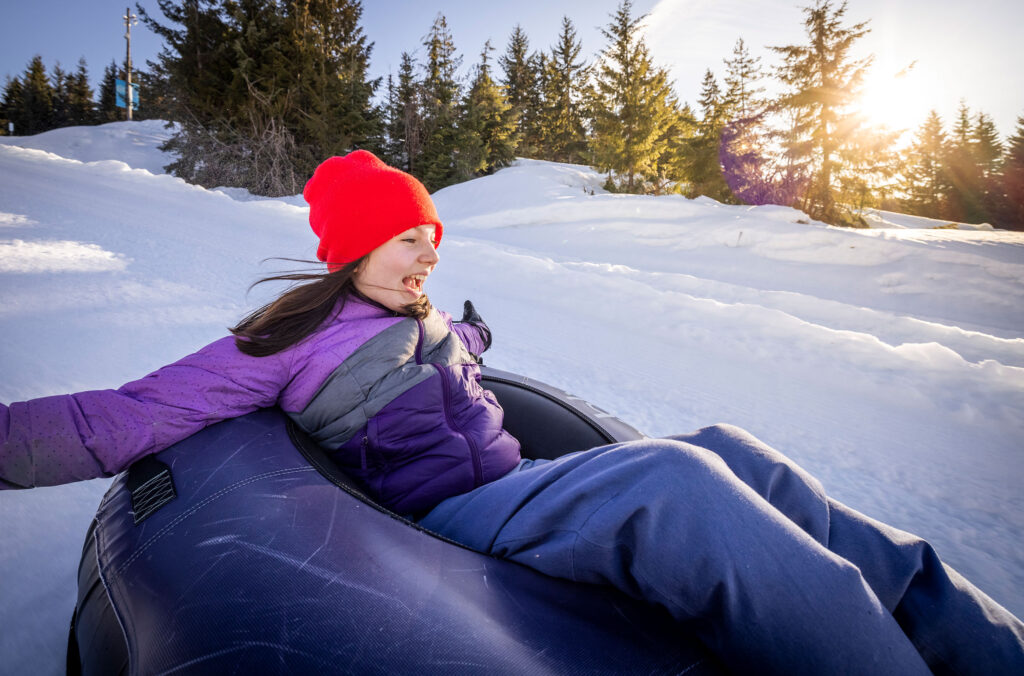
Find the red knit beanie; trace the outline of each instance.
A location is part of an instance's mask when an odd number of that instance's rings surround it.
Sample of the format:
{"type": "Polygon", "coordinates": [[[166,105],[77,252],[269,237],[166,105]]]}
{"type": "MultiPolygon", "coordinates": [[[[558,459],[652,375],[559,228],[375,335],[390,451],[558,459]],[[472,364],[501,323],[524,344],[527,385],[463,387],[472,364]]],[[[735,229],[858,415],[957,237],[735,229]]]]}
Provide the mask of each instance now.
{"type": "Polygon", "coordinates": [[[310,206],[309,220],[313,230],[320,239],[317,255],[332,271],[366,254],[406,230],[421,225],[436,225],[435,246],[440,243],[443,227],[427,190],[415,177],[387,165],[367,150],[357,150],[343,157],[332,157],[320,164],[304,188],[303,197],[310,206]]]}

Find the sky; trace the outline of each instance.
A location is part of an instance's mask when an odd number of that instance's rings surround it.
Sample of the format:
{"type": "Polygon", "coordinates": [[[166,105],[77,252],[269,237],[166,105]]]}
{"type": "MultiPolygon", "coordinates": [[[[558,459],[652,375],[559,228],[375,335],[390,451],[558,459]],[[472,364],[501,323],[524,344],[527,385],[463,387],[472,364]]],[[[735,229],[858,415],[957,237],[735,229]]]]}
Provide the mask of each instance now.
{"type": "MultiPolygon", "coordinates": [[[[1017,116],[1024,115],[1024,87],[1019,73],[1024,62],[1024,45],[1013,28],[1024,25],[1024,3],[1013,0],[975,0],[967,12],[963,3],[946,0],[850,0],[847,15],[851,23],[870,19],[871,33],[860,42],[861,52],[876,54],[866,93],[866,110],[875,121],[897,129],[915,129],[934,107],[948,124],[963,98],[973,114],[980,111],[991,115],[1003,137],[1014,134],[1017,116]]],[[[364,2],[363,31],[374,44],[371,60],[372,74],[382,76],[396,72],[403,50],[422,57],[421,42],[438,13],[445,14],[466,73],[477,60],[487,39],[502,54],[514,25],[520,24],[530,39],[532,49],[548,50],[556,41],[564,15],[574,20],[587,62],[591,62],[606,44],[601,32],[620,0],[565,0],[558,2],[523,0],[513,3],[487,3],[465,0],[375,0],[364,2]]],[[[767,46],[803,42],[803,0],[635,0],[634,14],[648,14],[644,34],[656,63],[670,70],[679,97],[696,105],[704,70],[710,67],[720,79],[724,71],[723,58],[730,58],[737,38],[743,37],[752,55],[761,57],[763,66],[769,67],[779,62],[767,46]]],[[[0,22],[0,77],[20,75],[34,54],[41,54],[49,71],[59,61],[65,69],[74,69],[80,57],[85,56],[95,86],[110,60],[125,58],[124,0],[37,0],[6,3],[0,22]]],[[[133,61],[141,64],[157,55],[161,41],[141,24],[132,33],[133,61]]],[[[146,0],[140,4],[159,17],[156,0],[146,0]]]]}

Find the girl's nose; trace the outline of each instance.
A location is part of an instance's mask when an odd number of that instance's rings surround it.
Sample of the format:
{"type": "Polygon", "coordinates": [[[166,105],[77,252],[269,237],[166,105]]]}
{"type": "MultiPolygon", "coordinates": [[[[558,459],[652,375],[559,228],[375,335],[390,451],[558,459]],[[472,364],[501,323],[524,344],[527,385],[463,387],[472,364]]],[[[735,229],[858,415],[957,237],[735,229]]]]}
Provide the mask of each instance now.
{"type": "Polygon", "coordinates": [[[435,248],[432,243],[426,243],[420,255],[420,261],[432,265],[436,264],[439,260],[439,256],[435,248]]]}

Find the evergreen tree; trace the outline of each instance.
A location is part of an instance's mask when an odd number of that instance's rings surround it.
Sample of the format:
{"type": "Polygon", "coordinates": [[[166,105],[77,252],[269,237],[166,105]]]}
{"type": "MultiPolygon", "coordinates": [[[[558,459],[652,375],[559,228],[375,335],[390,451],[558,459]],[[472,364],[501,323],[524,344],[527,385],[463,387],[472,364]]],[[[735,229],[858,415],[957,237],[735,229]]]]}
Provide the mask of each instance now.
{"type": "MultiPolygon", "coordinates": [[[[551,161],[547,146],[545,110],[548,104],[546,97],[549,87],[548,80],[551,73],[548,54],[541,50],[533,53],[530,58],[529,63],[533,74],[535,86],[529,101],[529,111],[527,115],[528,122],[524,128],[520,143],[521,154],[526,157],[551,161]]],[[[590,97],[589,86],[585,98],[590,97]]]]}
{"type": "Polygon", "coordinates": [[[3,96],[0,105],[0,123],[2,127],[0,135],[7,135],[11,133],[9,125],[14,124],[13,134],[21,135],[21,130],[24,123],[24,104],[21,83],[17,77],[11,79],[8,75],[5,85],[3,96]]]}
{"type": "Polygon", "coordinates": [[[583,45],[577,40],[576,31],[571,20],[563,16],[562,29],[557,44],[552,48],[550,60],[546,63],[545,71],[541,137],[545,159],[561,162],[578,163],[584,161],[587,144],[583,111],[583,97],[587,86],[588,66],[578,59],[583,45]]]}
{"type": "Polygon", "coordinates": [[[723,174],[721,162],[721,149],[723,141],[723,133],[727,120],[729,108],[713,72],[708,68],[703,79],[699,102],[702,116],[696,127],[696,133],[691,139],[685,155],[687,186],[683,194],[689,197],[704,195],[725,203],[731,203],[735,201],[723,174]]]}
{"type": "Polygon", "coordinates": [[[31,135],[50,129],[53,117],[53,89],[47,75],[41,56],[37,55],[32,58],[21,79],[22,109],[20,120],[16,120],[16,129],[20,127],[19,135],[31,135]]]}
{"type": "Polygon", "coordinates": [[[726,89],[722,101],[725,117],[718,149],[723,176],[732,196],[737,200],[754,204],[762,204],[774,199],[773,191],[766,180],[767,159],[764,155],[766,103],[763,97],[764,88],[760,83],[762,76],[759,58],[751,57],[741,37],[734,46],[732,59],[725,59],[726,71],[725,79],[726,89]]]}
{"type": "MultiPolygon", "coordinates": [[[[372,104],[373,97],[380,84],[380,79],[368,80],[367,76],[373,44],[368,42],[359,23],[363,10],[360,2],[351,0],[294,0],[288,4],[292,7],[291,38],[284,49],[285,63],[301,75],[296,83],[288,82],[290,86],[298,85],[299,93],[294,111],[288,114],[298,122],[300,142],[310,145],[321,155],[340,155],[357,148],[378,149],[383,135],[381,113],[372,104]]],[[[304,173],[311,174],[322,157],[313,156],[304,173]]]]}
{"type": "Polygon", "coordinates": [[[505,100],[501,90],[491,77],[488,53],[493,50],[488,40],[481,54],[481,61],[464,99],[460,117],[456,161],[457,176],[463,180],[490,173],[499,168],[507,166],[514,160],[516,143],[516,121],[510,106],[505,100]]]}
{"type": "Polygon", "coordinates": [[[601,31],[610,42],[599,61],[591,104],[592,125],[591,150],[595,164],[600,170],[609,172],[607,188],[632,192],[643,191],[645,179],[659,176],[670,163],[669,140],[665,133],[677,114],[665,71],[654,66],[645,43],[636,30],[643,17],[632,18],[632,0],[622,0],[608,27],[601,31]],[[621,186],[611,177],[616,173],[622,181],[621,186]]]}
{"type": "Polygon", "coordinates": [[[378,156],[387,164],[398,167],[401,163],[401,150],[402,142],[400,130],[397,125],[397,120],[401,118],[397,114],[397,87],[395,83],[393,74],[389,72],[386,79],[383,119],[385,139],[380,149],[382,153],[378,156]]]}
{"type": "Polygon", "coordinates": [[[760,57],[751,57],[743,39],[739,37],[733,49],[733,58],[723,60],[727,67],[725,79],[726,89],[724,96],[724,102],[730,118],[745,120],[755,119],[763,113],[765,102],[762,96],[765,90],[760,84],[762,73],[760,65],[760,57]]]}
{"type": "Polygon", "coordinates": [[[841,161],[836,163],[835,172],[837,201],[853,211],[846,224],[867,227],[861,214],[865,209],[878,207],[891,196],[896,189],[896,178],[899,168],[899,157],[892,149],[899,132],[893,132],[884,127],[874,127],[860,124],[848,135],[846,142],[839,148],[838,156],[841,161]]]}
{"type": "Polygon", "coordinates": [[[681,105],[671,88],[665,100],[664,113],[664,123],[657,144],[662,149],[652,171],[646,175],[647,192],[656,195],[684,192],[685,186],[685,157],[696,131],[696,119],[689,104],[681,105]]]}
{"type": "Polygon", "coordinates": [[[390,159],[393,165],[411,173],[415,173],[422,147],[423,122],[419,102],[419,84],[415,79],[415,61],[409,53],[402,52],[398,80],[390,94],[387,117],[387,123],[390,159]]]}
{"type": "Polygon", "coordinates": [[[703,123],[709,126],[720,126],[727,116],[728,110],[723,99],[722,91],[714,74],[710,69],[706,69],[702,84],[700,97],[698,101],[701,107],[703,123]]]}
{"type": "Polygon", "coordinates": [[[1001,227],[1017,230],[1024,230],[1024,115],[1017,117],[1017,128],[1015,134],[1008,139],[1006,152],[1003,159],[1001,175],[1001,195],[997,223],[1001,227]]]}
{"type": "Polygon", "coordinates": [[[192,124],[209,124],[223,117],[233,103],[230,99],[235,63],[235,40],[238,36],[238,27],[232,24],[223,0],[157,0],[158,7],[170,24],[166,26],[149,16],[144,8],[139,7],[139,16],[148,28],[163,39],[164,45],[158,57],[159,72],[166,79],[169,96],[168,106],[172,120],[192,124]]]}
{"type": "MultiPolygon", "coordinates": [[[[229,3],[218,0],[158,0],[159,9],[170,24],[162,25],[139,6],[140,17],[153,32],[163,38],[164,46],[158,57],[157,71],[166,85],[168,118],[179,123],[179,132],[161,147],[178,158],[165,169],[189,181],[208,186],[224,185],[249,187],[247,179],[253,154],[249,147],[261,132],[268,131],[285,145],[291,145],[285,131],[279,124],[263,130],[258,129],[260,121],[251,119],[257,110],[243,108],[251,99],[245,77],[257,69],[257,64],[247,63],[242,70],[236,68],[240,52],[258,36],[267,34],[267,22],[258,22],[263,16],[254,2],[229,3]],[[247,28],[249,42],[240,39],[247,28]]],[[[272,44],[265,47],[272,56],[277,55],[272,44]]]]}
{"type": "Polygon", "coordinates": [[[904,192],[907,196],[904,204],[910,213],[936,218],[941,217],[945,211],[945,203],[951,188],[946,163],[949,152],[948,142],[941,119],[936,111],[932,110],[918,131],[914,141],[907,151],[904,192]]]}
{"type": "Polygon", "coordinates": [[[1003,146],[994,123],[989,115],[979,111],[971,132],[972,148],[979,179],[981,214],[986,222],[993,220],[1000,210],[1001,195],[1001,161],[1003,154],[1003,146]]]}
{"type": "Polygon", "coordinates": [[[540,57],[535,53],[530,55],[528,37],[519,24],[514,27],[504,54],[497,59],[505,75],[501,80],[506,100],[509,104],[516,124],[516,135],[519,140],[516,152],[525,157],[538,157],[543,151],[540,127],[541,123],[540,116],[543,105],[541,75],[538,71],[540,57]]]}
{"type": "Polygon", "coordinates": [[[445,17],[439,13],[423,43],[427,50],[427,60],[424,66],[424,77],[422,81],[422,95],[424,138],[417,176],[431,192],[452,184],[458,181],[455,159],[455,149],[457,142],[457,122],[461,88],[455,76],[462,59],[457,56],[453,39],[445,17]]]}
{"type": "Polygon", "coordinates": [[[667,148],[664,165],[664,175],[671,180],[666,181],[664,185],[656,186],[655,194],[667,191],[671,182],[672,191],[686,195],[692,195],[693,191],[690,176],[693,149],[699,124],[695,113],[688,102],[680,106],[676,105],[676,110],[666,130],[667,148]]]}
{"type": "Polygon", "coordinates": [[[983,112],[979,112],[975,119],[975,123],[971,131],[971,138],[973,153],[983,179],[987,179],[994,176],[998,173],[1000,161],[1003,154],[1003,147],[999,137],[998,131],[991,117],[983,112]]]}
{"type": "Polygon", "coordinates": [[[841,148],[850,140],[857,128],[856,118],[847,109],[857,98],[870,58],[855,60],[850,55],[853,45],[868,32],[866,21],[849,27],[843,25],[847,6],[844,1],[836,8],[830,0],[818,0],[814,6],[804,8],[807,44],[772,47],[774,51],[782,55],[783,63],[777,70],[778,78],[790,89],[778,101],[779,107],[792,113],[792,126],[784,147],[791,161],[806,168],[811,180],[799,206],[812,217],[836,224],[848,222],[850,218],[836,202],[836,177],[842,168],[841,148]]]}
{"type": "Polygon", "coordinates": [[[52,111],[49,128],[58,128],[68,126],[70,117],[70,108],[69,81],[70,75],[63,70],[58,61],[51,75],[52,111]]]}
{"type": "Polygon", "coordinates": [[[970,219],[972,214],[977,212],[976,195],[978,183],[972,149],[970,111],[965,101],[961,100],[953,126],[950,143],[946,159],[947,168],[951,182],[946,209],[942,216],[951,220],[966,221],[970,219]]]}
{"type": "Polygon", "coordinates": [[[99,123],[113,122],[122,118],[116,103],[116,82],[118,75],[117,63],[113,61],[105,68],[103,78],[101,82],[97,110],[97,118],[99,123]]]}
{"type": "Polygon", "coordinates": [[[90,125],[96,123],[94,92],[90,86],[89,81],[86,61],[83,57],[79,59],[77,71],[69,76],[68,91],[68,114],[69,124],[76,125],[90,125]]]}
{"type": "MultiPolygon", "coordinates": [[[[134,67],[132,76],[133,84],[137,85],[139,93],[139,104],[133,109],[133,120],[155,119],[165,120],[172,119],[170,106],[168,104],[168,89],[166,81],[162,78],[158,70],[145,70],[134,67]]],[[[149,62],[146,64],[152,68],[155,64],[149,62]]]]}
{"type": "Polygon", "coordinates": [[[991,193],[997,189],[990,179],[996,172],[1001,148],[996,131],[989,118],[980,113],[978,124],[972,122],[967,102],[961,101],[953,128],[947,163],[951,184],[945,217],[954,220],[975,223],[985,222],[990,218],[989,205],[993,200],[991,193]]]}
{"type": "Polygon", "coordinates": [[[257,194],[274,196],[299,192],[316,162],[310,149],[302,144],[302,133],[319,120],[319,110],[314,101],[305,101],[311,114],[301,121],[290,113],[299,106],[300,86],[316,87],[316,73],[310,59],[296,59],[291,43],[304,38],[292,36],[297,22],[307,27],[313,22],[302,3],[288,3],[283,8],[265,0],[241,0],[224,6],[224,19],[232,37],[226,41],[235,65],[221,91],[221,115],[198,129],[187,123],[184,128],[196,141],[188,165],[193,180],[205,185],[215,184],[241,186],[257,194]],[[302,73],[302,86],[296,83],[293,73],[302,73]]]}
{"type": "Polygon", "coordinates": [[[366,80],[371,46],[358,26],[362,10],[359,0],[190,0],[158,0],[159,7],[171,24],[164,27],[140,10],[141,17],[166,42],[152,79],[160,85],[160,105],[182,129],[163,149],[174,151],[179,159],[167,168],[182,177],[206,185],[241,185],[261,195],[295,194],[325,155],[339,155],[361,146],[378,151],[383,135],[380,113],[370,102],[380,80],[366,80]]]}

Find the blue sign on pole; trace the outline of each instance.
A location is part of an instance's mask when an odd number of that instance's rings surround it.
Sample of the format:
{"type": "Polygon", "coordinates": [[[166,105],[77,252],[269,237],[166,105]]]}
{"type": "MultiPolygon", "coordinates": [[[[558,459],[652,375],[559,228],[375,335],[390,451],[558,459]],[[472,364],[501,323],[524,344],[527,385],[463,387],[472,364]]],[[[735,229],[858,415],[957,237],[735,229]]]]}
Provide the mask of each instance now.
{"type": "MultiPolygon", "coordinates": [[[[127,82],[121,79],[116,79],[116,106],[122,108],[127,108],[127,104],[125,94],[127,82]]],[[[139,85],[136,83],[132,83],[132,105],[133,109],[137,109],[139,106],[139,85]]]]}

